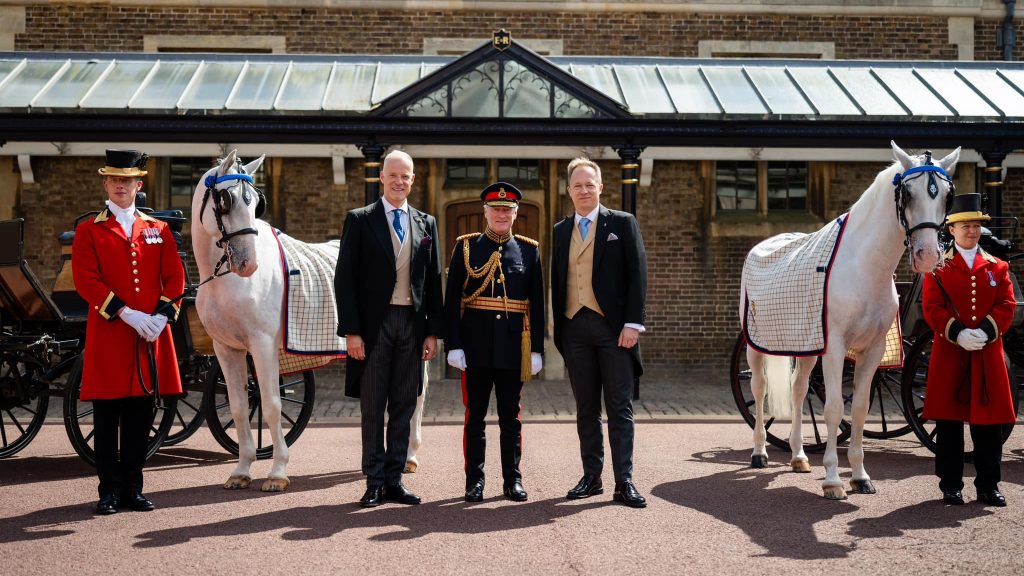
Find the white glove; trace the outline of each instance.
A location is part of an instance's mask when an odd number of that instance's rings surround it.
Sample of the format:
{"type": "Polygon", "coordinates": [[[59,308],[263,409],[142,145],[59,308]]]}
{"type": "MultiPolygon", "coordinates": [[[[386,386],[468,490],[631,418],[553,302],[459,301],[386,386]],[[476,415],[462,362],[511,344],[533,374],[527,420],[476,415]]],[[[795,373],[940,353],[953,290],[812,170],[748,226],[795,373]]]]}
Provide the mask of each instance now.
{"type": "Polygon", "coordinates": [[[531,375],[536,375],[542,370],[543,366],[543,361],[541,353],[531,352],[531,375]]]}
{"type": "Polygon", "coordinates": [[[148,341],[155,341],[159,335],[162,328],[153,316],[137,311],[126,306],[123,306],[118,316],[127,324],[137,331],[137,333],[148,341]]]}
{"type": "Polygon", "coordinates": [[[154,319],[157,327],[156,335],[148,341],[154,342],[164,330],[168,323],[168,319],[165,315],[161,314],[154,314],[150,317],[154,319]]]}
{"type": "Polygon", "coordinates": [[[985,331],[980,328],[975,328],[970,331],[975,334],[983,346],[988,343],[988,336],[985,331]]]}
{"type": "Polygon", "coordinates": [[[467,367],[466,359],[464,351],[461,349],[457,349],[453,350],[450,350],[447,355],[447,363],[451,366],[458,369],[458,370],[465,371],[467,367]]]}
{"type": "Polygon", "coordinates": [[[964,329],[957,335],[957,344],[962,348],[968,351],[974,351],[981,350],[984,346],[987,337],[979,330],[964,329]],[[981,337],[978,336],[978,332],[981,332],[981,337]]]}

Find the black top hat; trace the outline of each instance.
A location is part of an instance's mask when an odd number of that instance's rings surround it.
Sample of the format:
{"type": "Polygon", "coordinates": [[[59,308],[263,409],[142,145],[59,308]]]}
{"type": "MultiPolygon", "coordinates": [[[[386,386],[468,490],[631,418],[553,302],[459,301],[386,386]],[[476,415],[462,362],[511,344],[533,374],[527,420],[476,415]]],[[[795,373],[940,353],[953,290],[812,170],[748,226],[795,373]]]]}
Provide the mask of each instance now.
{"type": "Polygon", "coordinates": [[[955,196],[953,201],[951,210],[947,217],[946,223],[951,224],[958,222],[971,221],[987,221],[991,219],[989,215],[983,213],[982,208],[982,201],[981,194],[977,193],[968,193],[955,196]]]}
{"type": "Polygon", "coordinates": [[[145,176],[148,172],[140,168],[144,168],[148,160],[148,155],[139,151],[133,150],[122,150],[106,149],[106,166],[98,170],[99,174],[106,176],[115,176],[132,177],[145,176]]]}
{"type": "Polygon", "coordinates": [[[497,182],[487,186],[480,194],[485,206],[500,207],[517,207],[519,202],[523,195],[514,185],[504,182],[497,182]]]}

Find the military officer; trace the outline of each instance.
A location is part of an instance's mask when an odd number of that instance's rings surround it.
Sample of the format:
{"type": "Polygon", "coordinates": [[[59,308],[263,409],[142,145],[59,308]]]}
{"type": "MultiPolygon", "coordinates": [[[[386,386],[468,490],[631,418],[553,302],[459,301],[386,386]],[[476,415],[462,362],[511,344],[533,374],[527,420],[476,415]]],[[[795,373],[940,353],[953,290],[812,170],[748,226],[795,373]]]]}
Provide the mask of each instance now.
{"type": "Polygon", "coordinates": [[[149,430],[154,418],[154,395],[180,395],[182,390],[172,336],[166,325],[177,316],[178,307],[168,303],[184,291],[184,271],[171,230],[166,224],[135,209],[135,199],[143,184],[147,155],[133,150],[106,150],[106,166],[99,169],[108,199],[106,207],[95,219],[87,219],[77,226],[72,248],[73,273],[76,290],[89,305],[80,400],[93,402],[95,443],[100,499],[96,509],[99,514],[113,514],[123,507],[139,511],[154,510],[154,504],[142,494],[144,465],[149,430]],[[151,373],[151,356],[155,361],[156,373],[151,373]]]}
{"type": "Polygon", "coordinates": [[[486,187],[481,193],[486,224],[485,232],[467,234],[458,238],[451,258],[446,287],[445,314],[449,364],[463,371],[463,395],[466,411],[464,431],[464,449],[466,480],[466,502],[479,502],[484,498],[485,420],[492,387],[497,400],[504,497],[514,501],[527,501],[519,467],[521,456],[520,400],[523,383],[541,371],[545,317],[543,280],[538,241],[511,233],[522,194],[514,185],[498,182],[486,187]]]}
{"type": "Polygon", "coordinates": [[[944,264],[924,278],[922,305],[925,319],[935,334],[928,373],[923,418],[936,420],[937,446],[935,466],[943,501],[954,505],[965,504],[962,494],[964,453],[963,423],[968,422],[974,447],[975,483],[978,499],[989,506],[1005,506],[1005,498],[998,488],[1002,447],[1002,425],[1014,423],[1015,416],[1001,337],[1010,327],[1016,305],[1007,263],[979,248],[981,222],[991,219],[981,209],[981,194],[963,194],[955,197],[947,222],[954,241],[945,254],[944,264]]]}

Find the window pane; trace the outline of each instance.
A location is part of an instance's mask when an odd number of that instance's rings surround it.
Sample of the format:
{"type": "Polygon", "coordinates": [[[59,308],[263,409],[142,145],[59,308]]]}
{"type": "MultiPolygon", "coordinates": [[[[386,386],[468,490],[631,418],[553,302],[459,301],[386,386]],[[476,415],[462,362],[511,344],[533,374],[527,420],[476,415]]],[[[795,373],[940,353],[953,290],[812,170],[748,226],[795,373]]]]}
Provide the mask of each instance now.
{"type": "Polygon", "coordinates": [[[126,108],[130,100],[155,65],[153,62],[118,62],[109,75],[96,86],[80,104],[82,108],[102,108],[106,109],[121,108],[126,108]]]}
{"type": "Polygon", "coordinates": [[[490,61],[482,64],[475,69],[460,77],[453,80],[450,85],[452,102],[451,117],[499,117],[497,92],[498,88],[498,73],[499,65],[497,61],[490,61]]]}
{"type": "Polygon", "coordinates": [[[231,91],[241,71],[243,62],[206,62],[198,72],[198,76],[183,96],[180,107],[186,110],[223,109],[227,98],[231,91]]]}
{"type": "Polygon", "coordinates": [[[550,83],[519,63],[511,60],[503,62],[504,70],[504,117],[549,117],[551,113],[551,101],[552,97],[550,83]]]}
{"type": "Polygon", "coordinates": [[[508,182],[520,188],[527,188],[539,186],[540,160],[503,159],[499,160],[498,173],[498,180],[508,182]]]}
{"type": "Polygon", "coordinates": [[[484,159],[448,159],[446,163],[447,176],[446,181],[446,185],[477,185],[486,181],[487,177],[487,161],[484,159]]]}
{"type": "Polygon", "coordinates": [[[129,106],[134,109],[154,109],[175,108],[178,100],[200,65],[196,62],[163,62],[157,64],[157,70],[146,85],[130,102],[129,106]]]}
{"type": "Polygon", "coordinates": [[[724,211],[740,210],[745,211],[753,211],[757,209],[757,171],[755,162],[719,161],[716,165],[716,187],[717,209],[724,211]]]}
{"type": "Polygon", "coordinates": [[[227,108],[233,110],[267,110],[271,109],[276,98],[284,75],[287,69],[287,64],[277,63],[250,62],[230,99],[226,104],[227,108]]]}
{"type": "Polygon", "coordinates": [[[320,110],[332,67],[328,64],[304,63],[294,63],[285,83],[282,87],[275,107],[280,110],[320,110]]]}
{"type": "Polygon", "coordinates": [[[75,108],[81,99],[93,85],[99,77],[110,65],[110,61],[72,61],[70,65],[63,73],[58,81],[53,84],[44,92],[36,97],[34,106],[40,108],[75,108]]]}
{"type": "Polygon", "coordinates": [[[767,185],[768,209],[778,211],[798,211],[807,209],[807,163],[795,162],[769,162],[768,167],[768,180],[767,185]]]}

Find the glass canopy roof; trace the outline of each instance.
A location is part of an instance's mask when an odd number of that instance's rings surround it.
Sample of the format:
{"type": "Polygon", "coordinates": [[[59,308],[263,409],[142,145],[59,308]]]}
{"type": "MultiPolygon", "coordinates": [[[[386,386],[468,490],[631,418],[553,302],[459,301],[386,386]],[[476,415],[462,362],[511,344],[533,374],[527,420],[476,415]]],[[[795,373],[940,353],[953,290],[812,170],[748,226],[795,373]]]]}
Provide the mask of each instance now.
{"type": "MultiPolygon", "coordinates": [[[[1024,121],[1024,64],[1005,62],[754,60],[581,57],[551,57],[552,63],[625,107],[636,117],[686,119],[863,120],[870,119],[957,122],[1024,121]]],[[[0,53],[0,113],[60,112],[65,113],[234,114],[295,114],[364,115],[388,98],[454,60],[443,56],[338,56],[175,54],[86,54],[0,53]]],[[[450,84],[450,116],[463,118],[504,116],[522,118],[548,117],[551,109],[544,91],[556,89],[512,61],[503,72],[524,88],[513,97],[506,93],[500,114],[494,90],[482,83],[450,84]]],[[[407,115],[435,115],[427,104],[410,107],[407,115]]],[[[480,68],[474,74],[493,83],[494,70],[480,68]]],[[[422,98],[439,98],[436,92],[422,98]]]]}

